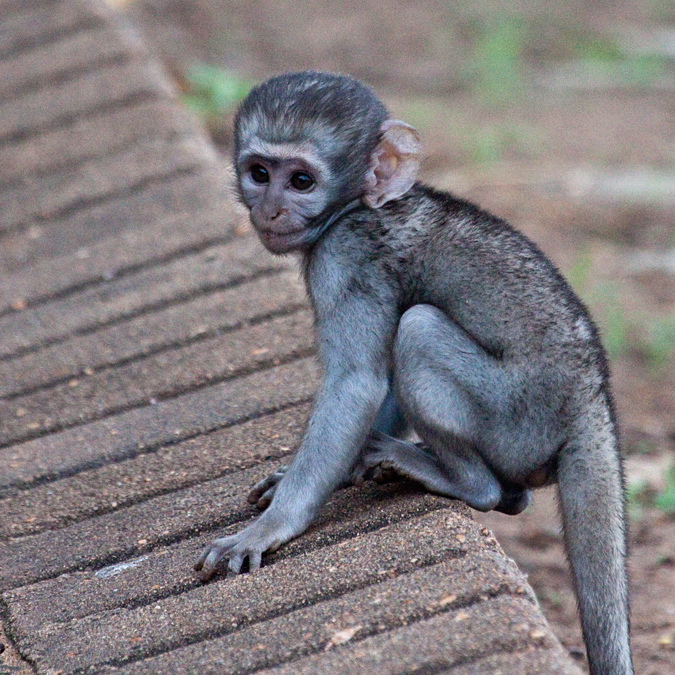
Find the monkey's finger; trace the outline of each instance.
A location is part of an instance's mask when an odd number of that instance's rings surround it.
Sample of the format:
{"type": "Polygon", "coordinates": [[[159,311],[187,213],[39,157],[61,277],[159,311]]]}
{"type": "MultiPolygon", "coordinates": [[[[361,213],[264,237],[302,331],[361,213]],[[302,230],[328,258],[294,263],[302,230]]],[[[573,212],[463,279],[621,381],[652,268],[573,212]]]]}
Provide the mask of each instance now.
{"type": "Polygon", "coordinates": [[[192,567],[197,571],[203,570],[202,569],[205,561],[208,554],[208,548],[205,548],[200,555],[192,567]]]}
{"type": "Polygon", "coordinates": [[[284,465],[282,466],[276,471],[260,481],[256,483],[249,493],[247,499],[249,503],[256,504],[268,489],[276,485],[283,477],[288,467],[284,465]]]}
{"type": "Polygon", "coordinates": [[[262,510],[266,509],[268,507],[272,500],[276,491],[278,484],[268,489],[258,500],[256,504],[257,507],[262,510]]]}
{"type": "Polygon", "coordinates": [[[213,546],[214,542],[210,545],[205,547],[202,551],[194,565],[194,569],[198,571],[203,569],[206,563],[207,559],[213,550],[213,546]]]}
{"type": "Polygon", "coordinates": [[[365,482],[365,472],[358,471],[351,474],[351,481],[354,486],[361,487],[365,482]]]}
{"type": "Polygon", "coordinates": [[[224,537],[215,540],[203,550],[194,565],[194,569],[199,573],[199,577],[204,581],[210,579],[216,571],[217,564],[229,551],[234,543],[230,537],[224,537]]]}
{"type": "Polygon", "coordinates": [[[203,554],[202,558],[195,564],[195,570],[197,570],[200,580],[204,582],[208,581],[215,573],[215,565],[210,564],[206,559],[206,558],[203,554]]]}
{"type": "Polygon", "coordinates": [[[242,553],[233,553],[230,557],[228,565],[228,577],[237,575],[240,573],[243,562],[245,555],[242,553]]]}
{"type": "Polygon", "coordinates": [[[249,571],[251,572],[259,570],[261,565],[261,561],[262,555],[260,552],[255,551],[250,553],[249,554],[249,571]]]}

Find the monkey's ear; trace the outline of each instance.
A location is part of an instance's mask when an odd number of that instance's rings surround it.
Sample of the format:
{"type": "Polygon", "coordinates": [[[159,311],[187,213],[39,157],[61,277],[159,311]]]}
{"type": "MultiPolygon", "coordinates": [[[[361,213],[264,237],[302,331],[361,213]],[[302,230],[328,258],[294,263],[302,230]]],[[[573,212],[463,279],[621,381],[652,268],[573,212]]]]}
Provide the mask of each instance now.
{"type": "Polygon", "coordinates": [[[421,142],[418,132],[412,127],[401,121],[395,120],[386,120],[380,128],[381,138],[371,157],[365,180],[365,191],[362,198],[365,204],[372,208],[378,208],[389,201],[402,196],[410,189],[416,180],[420,164],[421,142]]]}

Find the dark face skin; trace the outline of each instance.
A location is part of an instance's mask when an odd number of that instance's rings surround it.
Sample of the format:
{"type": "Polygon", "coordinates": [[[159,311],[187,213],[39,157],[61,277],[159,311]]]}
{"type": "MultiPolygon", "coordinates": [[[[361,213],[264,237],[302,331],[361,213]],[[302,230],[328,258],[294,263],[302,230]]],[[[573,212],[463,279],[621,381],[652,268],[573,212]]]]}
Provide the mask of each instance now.
{"type": "Polygon", "coordinates": [[[271,253],[280,254],[304,248],[309,241],[311,232],[309,224],[312,219],[322,213],[331,199],[332,191],[328,189],[330,170],[324,162],[320,162],[308,144],[270,144],[259,142],[255,152],[248,152],[240,157],[237,165],[241,192],[244,202],[250,210],[250,218],[262,242],[271,253]]]}

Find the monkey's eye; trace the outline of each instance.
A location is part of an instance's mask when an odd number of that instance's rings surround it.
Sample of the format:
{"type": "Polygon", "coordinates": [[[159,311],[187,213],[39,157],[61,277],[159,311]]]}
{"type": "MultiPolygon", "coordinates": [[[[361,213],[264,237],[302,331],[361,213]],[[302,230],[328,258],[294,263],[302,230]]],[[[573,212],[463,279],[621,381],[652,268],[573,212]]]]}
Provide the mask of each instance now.
{"type": "Polygon", "coordinates": [[[309,190],[313,186],[315,182],[312,176],[307,173],[303,172],[295,172],[291,177],[290,181],[293,188],[299,191],[305,191],[309,190]]]}
{"type": "Polygon", "coordinates": [[[250,172],[251,176],[254,182],[260,184],[265,184],[269,182],[269,173],[261,164],[256,164],[250,167],[250,172]]]}

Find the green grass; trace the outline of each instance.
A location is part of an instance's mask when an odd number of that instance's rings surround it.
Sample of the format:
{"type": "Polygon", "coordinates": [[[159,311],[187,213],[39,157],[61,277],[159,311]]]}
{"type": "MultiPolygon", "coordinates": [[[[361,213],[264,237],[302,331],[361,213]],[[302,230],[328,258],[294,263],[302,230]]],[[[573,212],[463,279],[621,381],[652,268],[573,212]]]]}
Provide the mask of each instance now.
{"type": "Polygon", "coordinates": [[[506,155],[515,155],[528,157],[539,156],[544,145],[536,129],[527,125],[519,124],[505,123],[486,125],[475,130],[465,141],[465,148],[474,162],[481,164],[501,161],[506,155]]]}
{"type": "Polygon", "coordinates": [[[628,514],[634,520],[638,520],[642,517],[644,508],[648,507],[657,509],[666,515],[671,516],[675,515],[675,462],[665,470],[663,478],[664,488],[657,492],[644,480],[635,481],[628,484],[626,488],[626,501],[628,514]]]}
{"type": "Polygon", "coordinates": [[[673,463],[667,470],[664,477],[665,481],[664,488],[654,497],[654,506],[664,513],[671,515],[675,515],[675,463],[673,463]]]}
{"type": "Polygon", "coordinates": [[[568,271],[566,276],[568,281],[572,287],[579,296],[583,296],[588,292],[592,277],[592,257],[587,251],[583,251],[577,255],[572,267],[568,271]]]}
{"type": "Polygon", "coordinates": [[[664,74],[668,60],[667,55],[632,51],[611,36],[585,31],[577,31],[572,41],[572,50],[574,57],[582,63],[588,71],[603,79],[609,77],[626,86],[646,86],[664,74]]]}
{"type": "Polygon", "coordinates": [[[671,358],[675,353],[675,314],[660,317],[652,321],[646,325],[646,331],[640,345],[641,351],[652,372],[660,372],[667,365],[671,358]]]}
{"type": "Polygon", "coordinates": [[[186,76],[189,89],[182,97],[183,102],[203,118],[207,119],[219,116],[235,107],[248,94],[252,84],[225,70],[214,66],[203,64],[197,64],[188,69],[186,76]]]}
{"type": "Polygon", "coordinates": [[[629,336],[631,323],[627,318],[623,309],[616,299],[612,297],[605,296],[605,300],[600,304],[599,311],[602,330],[603,343],[610,359],[615,358],[627,352],[630,346],[630,341],[629,336]]]}
{"type": "Polygon", "coordinates": [[[519,96],[530,86],[529,77],[540,65],[573,65],[576,71],[589,79],[629,88],[648,86],[661,77],[672,67],[672,58],[668,54],[637,51],[614,35],[593,30],[572,21],[552,24],[545,17],[504,13],[489,17],[478,17],[469,22],[469,35],[472,45],[467,55],[464,79],[477,95],[490,105],[498,105],[519,96]]]}
{"type": "Polygon", "coordinates": [[[503,17],[482,27],[476,40],[470,59],[472,65],[470,73],[479,94],[494,103],[510,99],[523,85],[523,52],[527,38],[527,27],[524,21],[518,18],[503,17]]]}
{"type": "Polygon", "coordinates": [[[581,252],[567,274],[567,279],[572,287],[590,309],[601,330],[602,340],[609,357],[613,359],[631,352],[638,356],[653,376],[659,376],[675,357],[675,314],[671,313],[658,316],[648,316],[643,313],[632,311],[629,316],[620,299],[626,292],[620,282],[596,281],[592,278],[592,262],[588,252],[581,252]]]}
{"type": "Polygon", "coordinates": [[[591,302],[595,309],[594,313],[600,322],[603,343],[611,360],[631,351],[638,356],[652,376],[660,376],[675,354],[675,317],[671,315],[656,317],[648,317],[634,313],[628,316],[616,297],[605,296],[604,300],[591,302]]]}
{"type": "Polygon", "coordinates": [[[648,503],[649,486],[644,480],[630,482],[626,486],[626,508],[629,518],[634,521],[639,521],[643,515],[644,508],[648,503]]]}

